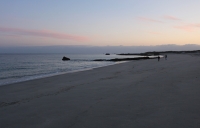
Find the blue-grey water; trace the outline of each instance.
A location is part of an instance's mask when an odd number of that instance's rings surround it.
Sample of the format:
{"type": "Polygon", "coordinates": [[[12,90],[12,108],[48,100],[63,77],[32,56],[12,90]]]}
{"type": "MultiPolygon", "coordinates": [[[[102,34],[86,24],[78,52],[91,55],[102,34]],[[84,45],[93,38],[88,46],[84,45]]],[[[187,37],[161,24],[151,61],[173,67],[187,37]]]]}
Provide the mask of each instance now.
{"type": "MultiPolygon", "coordinates": [[[[99,67],[115,64],[115,62],[106,62],[104,61],[100,62],[96,61],[92,61],[92,60],[97,59],[108,59],[119,58],[128,57],[126,56],[110,55],[107,56],[103,54],[92,55],[80,54],[0,54],[0,85],[4,85],[19,82],[24,81],[51,76],[69,72],[79,71],[99,67]],[[69,61],[62,61],[62,56],[68,56],[71,60],[69,61]]],[[[132,56],[128,56],[129,57],[134,57],[132,56]]]]}

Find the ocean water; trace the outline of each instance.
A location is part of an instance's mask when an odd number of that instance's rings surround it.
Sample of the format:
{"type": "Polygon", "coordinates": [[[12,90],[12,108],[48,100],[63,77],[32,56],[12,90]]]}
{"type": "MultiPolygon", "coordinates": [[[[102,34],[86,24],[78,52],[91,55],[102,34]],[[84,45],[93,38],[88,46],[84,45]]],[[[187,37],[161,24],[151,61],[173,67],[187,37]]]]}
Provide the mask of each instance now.
{"type": "Polygon", "coordinates": [[[134,56],[129,56],[109,55],[107,56],[103,54],[92,54],[88,55],[84,54],[0,54],[0,85],[4,85],[30,80],[61,74],[66,73],[80,71],[95,68],[109,65],[116,64],[116,62],[107,62],[103,61],[99,62],[97,61],[93,61],[91,60],[98,59],[108,59],[119,58],[136,57],[134,56]],[[62,61],[63,56],[69,57],[72,60],[68,61],[62,61]]]}

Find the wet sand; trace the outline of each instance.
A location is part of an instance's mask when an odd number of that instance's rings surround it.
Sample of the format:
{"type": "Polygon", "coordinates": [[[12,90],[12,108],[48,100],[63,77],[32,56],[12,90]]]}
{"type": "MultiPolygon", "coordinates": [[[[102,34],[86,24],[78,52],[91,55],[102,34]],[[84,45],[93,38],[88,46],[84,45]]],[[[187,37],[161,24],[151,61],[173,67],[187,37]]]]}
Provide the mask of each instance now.
{"type": "Polygon", "coordinates": [[[86,71],[72,73],[40,79],[24,82],[3,86],[0,87],[0,128],[20,128],[24,127],[35,128],[56,128],[54,127],[65,128],[200,128],[200,56],[183,55],[173,54],[168,54],[168,60],[161,58],[159,62],[155,59],[151,60],[145,60],[133,61],[86,71]]]}

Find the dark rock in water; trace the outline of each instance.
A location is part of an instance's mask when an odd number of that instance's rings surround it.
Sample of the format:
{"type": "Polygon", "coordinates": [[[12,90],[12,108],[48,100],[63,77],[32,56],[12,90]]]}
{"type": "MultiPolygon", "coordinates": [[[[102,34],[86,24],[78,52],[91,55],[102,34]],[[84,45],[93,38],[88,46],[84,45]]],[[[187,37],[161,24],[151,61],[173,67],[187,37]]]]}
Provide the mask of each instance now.
{"type": "Polygon", "coordinates": [[[64,56],[62,59],[64,61],[70,60],[71,59],[64,56]]]}
{"type": "Polygon", "coordinates": [[[95,61],[109,61],[105,59],[94,59],[96,60],[92,60],[95,61]]]}
{"type": "Polygon", "coordinates": [[[107,55],[111,55],[108,53],[104,54],[107,55]]]}
{"type": "Polygon", "coordinates": [[[118,58],[106,60],[107,59],[97,59],[92,61],[115,61],[113,62],[121,61],[125,61],[138,60],[150,59],[154,59],[156,58],[142,57],[139,57],[135,58],[118,58]]]}
{"type": "Polygon", "coordinates": [[[111,59],[108,61],[124,61],[137,60],[150,59],[149,57],[139,57],[135,58],[119,58],[111,59]]]}

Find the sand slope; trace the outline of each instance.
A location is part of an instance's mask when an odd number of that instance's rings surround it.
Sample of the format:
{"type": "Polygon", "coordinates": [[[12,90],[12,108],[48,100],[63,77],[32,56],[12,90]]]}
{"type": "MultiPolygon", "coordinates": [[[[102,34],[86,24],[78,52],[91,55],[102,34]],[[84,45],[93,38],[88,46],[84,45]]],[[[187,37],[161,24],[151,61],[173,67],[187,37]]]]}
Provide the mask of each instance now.
{"type": "Polygon", "coordinates": [[[58,127],[69,128],[153,128],[200,128],[200,56],[182,55],[178,55],[172,54],[168,56],[168,60],[161,59],[159,62],[156,60],[149,60],[133,61],[129,62],[82,72],[68,74],[41,79],[14,84],[0,87],[0,128],[8,127],[15,128],[26,127],[33,128],[37,127],[42,128],[58,127]]]}

